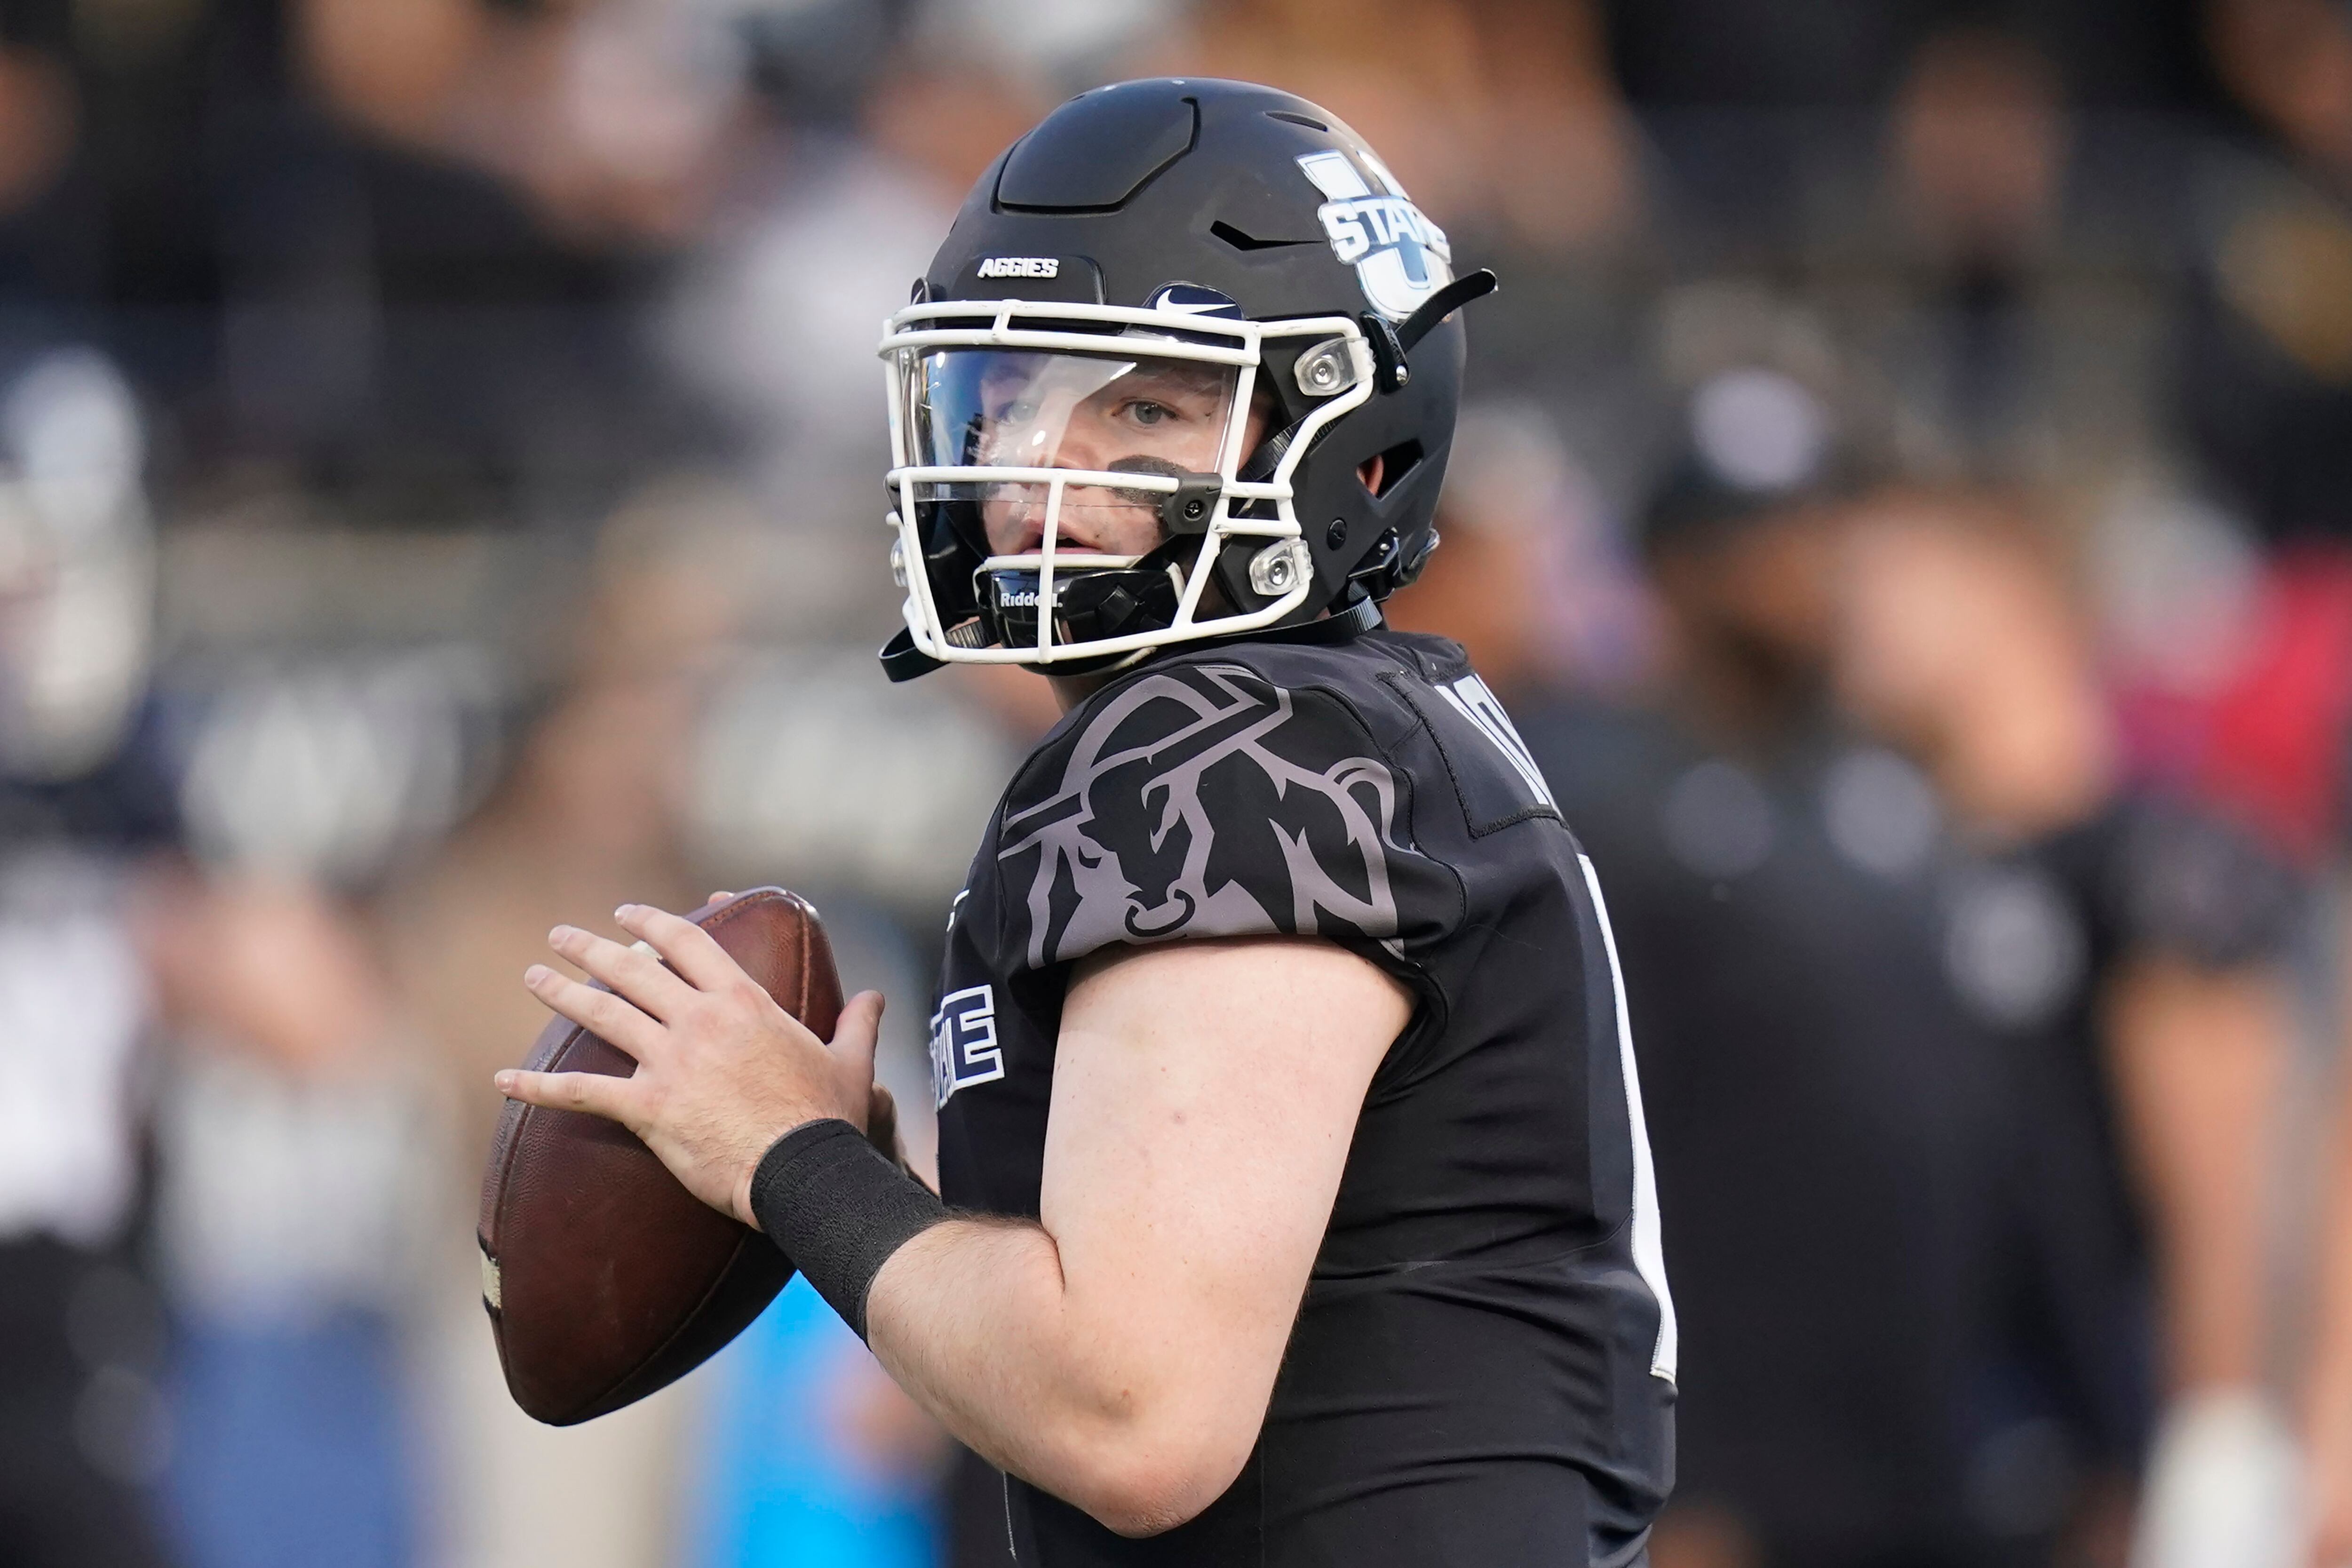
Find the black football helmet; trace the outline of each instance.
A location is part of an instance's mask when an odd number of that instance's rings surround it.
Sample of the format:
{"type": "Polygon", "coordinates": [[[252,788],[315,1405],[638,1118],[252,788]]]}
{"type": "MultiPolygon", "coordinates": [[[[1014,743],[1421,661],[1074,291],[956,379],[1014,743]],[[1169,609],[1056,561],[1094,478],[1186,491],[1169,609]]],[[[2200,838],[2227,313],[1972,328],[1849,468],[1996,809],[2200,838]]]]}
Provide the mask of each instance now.
{"type": "Polygon", "coordinates": [[[910,305],[890,319],[879,351],[889,372],[893,570],[907,591],[904,628],[882,654],[891,678],[903,680],[948,662],[1012,662],[1073,673],[1120,666],[1171,644],[1250,633],[1366,607],[1414,578],[1437,542],[1432,520],[1454,429],[1465,344],[1454,310],[1495,287],[1491,272],[1454,278],[1449,244],[1354,132],[1310,102],[1265,87],[1204,79],[1159,79],[1105,87],[1067,101],[1001,156],[974,188],[910,305]]]}

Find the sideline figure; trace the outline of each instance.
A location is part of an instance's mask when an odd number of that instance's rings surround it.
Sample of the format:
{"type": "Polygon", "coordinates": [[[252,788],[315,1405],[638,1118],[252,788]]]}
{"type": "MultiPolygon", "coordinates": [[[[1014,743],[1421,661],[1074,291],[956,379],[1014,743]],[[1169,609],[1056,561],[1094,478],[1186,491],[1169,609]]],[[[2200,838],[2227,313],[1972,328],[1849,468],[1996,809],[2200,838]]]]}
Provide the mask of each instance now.
{"type": "Polygon", "coordinates": [[[1669,1489],[1675,1337],[1641,1104],[1609,925],[1593,873],[1507,718],[1454,643],[1386,629],[1378,605],[1426,561],[1465,352],[1457,310],[1494,286],[1490,274],[1454,277],[1449,245],[1355,134],[1306,100],[1247,84],[1176,79],[1123,83],[1066,103],[988,171],[884,342],[895,448],[892,563],[907,587],[906,626],[882,656],[893,679],[955,662],[1021,663],[1052,677],[1067,711],[1006,789],[954,905],[932,1034],[943,1194],[927,1191],[866,1141],[878,994],[854,1000],[830,1046],[783,1016],[700,931],[661,910],[625,907],[618,921],[669,962],[566,926],[551,945],[614,994],[534,967],[533,992],[639,1058],[635,1078],[499,1076],[509,1096],[623,1121],[705,1200],[765,1229],[924,1407],[1006,1473],[1006,1523],[1018,1561],[1045,1564],[1643,1563],[1649,1523],[1669,1489]]]}

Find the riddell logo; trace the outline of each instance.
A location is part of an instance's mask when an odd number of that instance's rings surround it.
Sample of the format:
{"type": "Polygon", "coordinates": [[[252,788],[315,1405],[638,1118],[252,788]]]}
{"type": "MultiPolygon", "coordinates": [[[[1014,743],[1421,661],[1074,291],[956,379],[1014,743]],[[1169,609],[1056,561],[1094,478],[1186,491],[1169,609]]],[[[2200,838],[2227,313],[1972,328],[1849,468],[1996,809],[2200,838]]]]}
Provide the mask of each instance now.
{"type": "Polygon", "coordinates": [[[982,259],[977,270],[977,277],[983,279],[1018,278],[1054,279],[1058,275],[1059,259],[1055,258],[1011,257],[993,257],[982,259]]]}

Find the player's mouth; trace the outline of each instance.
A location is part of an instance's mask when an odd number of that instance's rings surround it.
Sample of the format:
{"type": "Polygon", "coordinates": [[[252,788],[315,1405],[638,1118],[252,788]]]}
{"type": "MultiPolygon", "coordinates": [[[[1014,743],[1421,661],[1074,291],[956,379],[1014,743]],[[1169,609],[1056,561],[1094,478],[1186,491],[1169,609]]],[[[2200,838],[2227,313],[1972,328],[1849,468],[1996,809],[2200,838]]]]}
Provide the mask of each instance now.
{"type": "MultiPolygon", "coordinates": [[[[1055,555],[1112,555],[1123,561],[1157,545],[1163,538],[1158,513],[1163,496],[1159,491],[1087,486],[1066,488],[1058,512],[1055,555]]],[[[1017,521],[1002,556],[1031,556],[1042,552],[1048,508],[1045,486],[1032,484],[1005,484],[995,492],[1000,500],[1018,508],[1017,521]]],[[[1103,470],[1181,478],[1187,472],[1181,465],[1150,455],[1129,455],[1109,462],[1103,470]]]]}
{"type": "MultiPolygon", "coordinates": [[[[1114,508],[1124,512],[1140,510],[1157,534],[1156,515],[1127,500],[1132,492],[1094,489],[1066,491],[1057,522],[1055,550],[1057,557],[1113,556],[1125,560],[1139,552],[1117,549],[1109,535],[1115,527],[1121,533],[1133,534],[1136,521],[1108,519],[1097,514],[1114,508]],[[1095,497],[1116,497],[1108,506],[1095,497]]],[[[1046,507],[1042,499],[1026,506],[1015,531],[998,553],[1014,557],[1034,556],[1043,552],[1046,507]]]]}

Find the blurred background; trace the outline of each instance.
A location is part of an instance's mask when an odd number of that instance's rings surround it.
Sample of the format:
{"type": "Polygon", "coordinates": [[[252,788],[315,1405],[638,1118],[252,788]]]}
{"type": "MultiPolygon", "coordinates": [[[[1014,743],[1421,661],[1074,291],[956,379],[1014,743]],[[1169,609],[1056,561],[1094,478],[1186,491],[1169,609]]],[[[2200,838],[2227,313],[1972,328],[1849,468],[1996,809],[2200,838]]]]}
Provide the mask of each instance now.
{"type": "Polygon", "coordinates": [[[884,1074],[916,1110],[940,923],[996,791],[1052,708],[1034,677],[961,670],[889,688],[872,657],[897,620],[886,561],[877,332],[992,155],[1069,93],[1127,75],[1213,72],[1293,89],[1351,121],[1502,295],[1471,313],[1471,390],[1433,565],[1391,618],[1460,637],[1514,713],[1602,873],[1623,951],[1684,1333],[1680,1491],[1654,1548],[1657,1568],[2328,1568],[2352,1558],[2352,1098],[2341,1089],[2352,755],[2352,5],[2316,0],[0,0],[0,1562],[202,1568],[1001,1563],[995,1482],[916,1413],[804,1287],[683,1384],[583,1429],[540,1429],[509,1404],[478,1302],[471,1219],[495,1095],[543,1016],[518,981],[553,921],[782,880],[824,909],[849,982],[890,994],[884,1074]]]}

